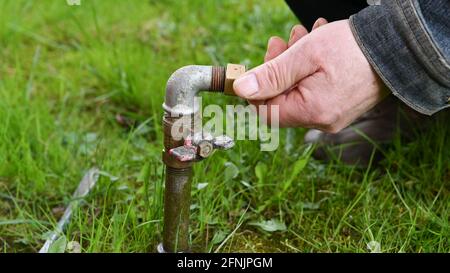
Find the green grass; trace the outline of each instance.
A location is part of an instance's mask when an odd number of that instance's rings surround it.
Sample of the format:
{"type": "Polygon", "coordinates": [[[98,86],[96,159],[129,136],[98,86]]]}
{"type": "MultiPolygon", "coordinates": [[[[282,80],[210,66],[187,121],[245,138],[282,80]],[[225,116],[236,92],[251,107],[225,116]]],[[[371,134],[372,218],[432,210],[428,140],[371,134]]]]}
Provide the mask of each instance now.
{"type": "MultiPolygon", "coordinates": [[[[162,145],[161,118],[165,83],[173,71],[186,64],[221,64],[232,62],[256,66],[262,61],[267,40],[272,34],[286,37],[296,20],[282,1],[155,1],[83,0],[80,7],[67,6],[65,1],[39,0],[5,0],[0,2],[0,251],[5,252],[36,252],[43,245],[45,234],[52,230],[60,215],[57,211],[66,205],[85,171],[94,166],[120,179],[114,181],[103,175],[93,192],[76,212],[65,233],[67,240],[80,242],[83,252],[152,252],[160,241],[162,228],[163,167],[160,160],[162,145]],[[124,115],[134,122],[128,129],[117,122],[116,115],[124,115]]],[[[374,239],[384,252],[450,252],[449,194],[450,190],[450,146],[448,117],[439,118],[426,132],[417,132],[415,141],[406,144],[399,136],[390,149],[385,150],[386,158],[379,167],[359,169],[334,162],[324,164],[309,157],[308,148],[302,144],[303,129],[281,130],[281,147],[273,153],[261,153],[257,142],[240,141],[233,150],[215,154],[213,158],[196,165],[192,196],[191,240],[198,251],[241,252],[367,252],[367,244],[374,239]],[[266,232],[253,224],[273,219],[281,231],[266,232]],[[200,190],[197,183],[209,183],[200,190]]],[[[240,101],[219,96],[204,96],[204,103],[215,102],[222,104],[240,101]]]]}

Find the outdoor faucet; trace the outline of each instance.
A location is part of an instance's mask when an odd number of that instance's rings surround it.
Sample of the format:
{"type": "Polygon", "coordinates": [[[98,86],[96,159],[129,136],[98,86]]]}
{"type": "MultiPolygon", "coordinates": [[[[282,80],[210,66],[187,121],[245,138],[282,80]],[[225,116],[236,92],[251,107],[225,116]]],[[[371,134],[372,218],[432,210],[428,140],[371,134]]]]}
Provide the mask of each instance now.
{"type": "Polygon", "coordinates": [[[234,146],[233,140],[227,136],[213,137],[209,132],[205,132],[195,124],[200,124],[199,102],[195,98],[199,91],[218,92],[234,96],[233,81],[245,72],[245,66],[233,64],[229,64],[225,67],[215,66],[204,66],[192,65],[183,67],[174,72],[167,82],[165,100],[163,105],[164,111],[163,123],[164,137],[164,149],[161,157],[166,167],[165,176],[164,215],[163,242],[158,245],[158,252],[189,252],[189,223],[192,171],[194,163],[208,157],[217,149],[228,149],[234,146]]]}

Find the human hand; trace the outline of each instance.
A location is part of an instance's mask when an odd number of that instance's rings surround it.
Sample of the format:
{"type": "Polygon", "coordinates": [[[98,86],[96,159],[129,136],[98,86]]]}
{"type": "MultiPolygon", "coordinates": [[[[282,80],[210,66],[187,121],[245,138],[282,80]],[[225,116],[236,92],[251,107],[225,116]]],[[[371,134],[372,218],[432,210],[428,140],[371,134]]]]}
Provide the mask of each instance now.
{"type": "MultiPolygon", "coordinates": [[[[234,89],[238,95],[245,98],[257,106],[262,105],[279,105],[279,116],[280,126],[287,127],[299,127],[316,128],[326,132],[335,133],[346,127],[360,116],[369,110],[384,98],[387,93],[381,80],[373,70],[358,45],[350,29],[348,20],[339,21],[327,24],[325,20],[321,19],[316,24],[314,30],[309,34],[302,26],[296,26],[291,33],[290,41],[286,44],[282,39],[275,37],[270,39],[266,56],[266,63],[251,70],[246,73],[234,83],[234,89]]],[[[270,120],[270,111],[268,111],[268,120],[270,120]]]]}

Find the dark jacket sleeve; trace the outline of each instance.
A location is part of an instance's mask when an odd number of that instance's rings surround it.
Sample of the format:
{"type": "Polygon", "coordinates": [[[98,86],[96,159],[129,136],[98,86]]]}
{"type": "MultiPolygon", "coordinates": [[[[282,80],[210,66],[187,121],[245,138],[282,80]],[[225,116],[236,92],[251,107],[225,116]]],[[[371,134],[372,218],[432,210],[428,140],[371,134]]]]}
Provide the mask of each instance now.
{"type": "Polygon", "coordinates": [[[372,66],[392,92],[397,97],[412,108],[424,114],[430,115],[450,106],[450,0],[382,0],[381,4],[371,6],[350,17],[351,28],[359,45],[372,66]]]}

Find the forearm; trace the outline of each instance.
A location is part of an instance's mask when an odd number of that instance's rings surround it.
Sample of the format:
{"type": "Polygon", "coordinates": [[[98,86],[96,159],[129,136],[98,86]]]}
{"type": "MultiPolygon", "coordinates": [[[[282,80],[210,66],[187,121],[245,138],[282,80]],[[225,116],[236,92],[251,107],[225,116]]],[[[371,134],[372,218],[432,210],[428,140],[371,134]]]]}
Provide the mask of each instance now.
{"type": "Polygon", "coordinates": [[[382,1],[382,5],[369,7],[350,18],[352,29],[359,45],[370,63],[392,92],[396,96],[412,108],[424,114],[430,115],[450,106],[450,23],[447,17],[450,12],[450,2],[446,0],[435,0],[431,1],[419,0],[392,0],[388,1],[382,1]]]}

